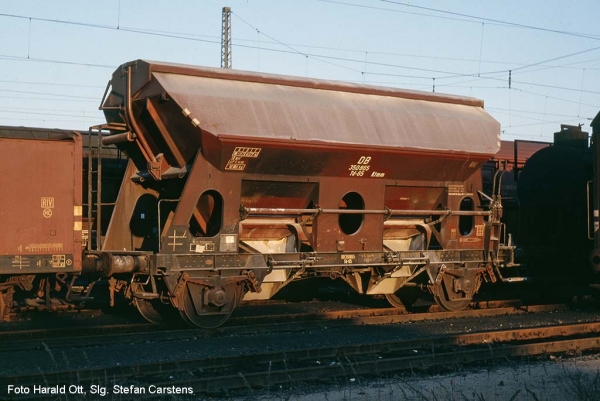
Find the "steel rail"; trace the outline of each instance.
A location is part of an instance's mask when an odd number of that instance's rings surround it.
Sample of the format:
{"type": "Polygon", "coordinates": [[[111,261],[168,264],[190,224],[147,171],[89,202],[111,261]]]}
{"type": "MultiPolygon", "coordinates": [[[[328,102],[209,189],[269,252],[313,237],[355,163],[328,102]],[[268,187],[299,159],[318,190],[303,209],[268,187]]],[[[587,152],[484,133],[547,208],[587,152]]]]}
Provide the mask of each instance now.
{"type": "Polygon", "coordinates": [[[152,341],[161,342],[195,338],[199,339],[225,335],[240,335],[270,333],[295,332],[321,328],[345,327],[360,325],[379,325],[470,317],[487,317],[564,310],[569,309],[565,304],[527,305],[520,301],[490,301],[483,303],[471,303],[471,309],[458,312],[441,311],[436,304],[423,313],[410,313],[404,309],[388,308],[317,312],[231,318],[226,325],[210,331],[189,328],[176,330],[148,323],[124,325],[63,328],[51,330],[17,331],[0,332],[0,352],[32,350],[43,348],[42,342],[51,349],[72,348],[152,341]]]}
{"type": "MultiPolygon", "coordinates": [[[[321,381],[326,378],[336,379],[393,372],[405,370],[424,369],[440,366],[449,366],[490,360],[576,351],[600,349],[600,336],[594,332],[594,337],[573,339],[556,339],[525,344],[494,346],[497,340],[491,340],[483,344],[479,344],[475,349],[465,349],[458,347],[448,352],[435,352],[435,345],[431,341],[429,350],[423,350],[424,355],[415,355],[392,357],[375,356],[369,360],[350,360],[348,356],[361,356],[363,353],[345,355],[342,349],[335,350],[335,354],[330,357],[334,364],[327,361],[319,361],[326,366],[292,368],[246,373],[240,373],[208,378],[191,378],[183,382],[193,386],[194,392],[207,393],[217,393],[236,389],[259,388],[291,382],[321,381]]],[[[377,351],[369,347],[366,354],[372,354],[377,351]]],[[[290,354],[286,353],[283,358],[291,358],[290,354]]],[[[385,348],[379,352],[387,352],[385,348]]],[[[290,360],[285,363],[290,366],[290,360]]]]}

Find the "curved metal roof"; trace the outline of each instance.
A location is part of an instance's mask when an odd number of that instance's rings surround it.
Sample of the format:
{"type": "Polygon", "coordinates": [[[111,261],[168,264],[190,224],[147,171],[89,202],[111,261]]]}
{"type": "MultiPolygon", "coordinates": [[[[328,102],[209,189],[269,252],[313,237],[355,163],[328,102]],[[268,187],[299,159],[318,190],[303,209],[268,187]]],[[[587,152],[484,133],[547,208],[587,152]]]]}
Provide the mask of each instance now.
{"type": "MultiPolygon", "coordinates": [[[[151,75],[179,106],[190,111],[190,118],[197,118],[201,128],[216,136],[225,135],[271,139],[289,139],[307,141],[317,141],[380,147],[403,148],[486,154],[493,155],[499,150],[500,124],[480,107],[474,105],[442,102],[435,98],[405,98],[396,96],[311,88],[273,83],[253,82],[200,76],[182,75],[165,72],[155,72],[151,75]]],[[[395,91],[399,95],[405,92],[395,91]]]]}
{"type": "Polygon", "coordinates": [[[487,160],[500,149],[500,124],[485,111],[481,99],[399,89],[231,70],[189,66],[139,60],[122,65],[113,75],[111,93],[104,105],[108,120],[121,121],[120,109],[130,109],[141,128],[136,134],[147,143],[148,153],[156,155],[162,152],[171,163],[183,166],[202,145],[204,152],[215,152],[209,145],[239,142],[247,146],[262,143],[272,147],[292,149],[316,145],[322,154],[351,148],[359,152],[365,149],[392,154],[428,155],[432,157],[450,157],[457,160],[487,160]],[[132,107],[127,106],[127,93],[132,93],[132,107]],[[147,122],[150,115],[154,122],[147,122]]]}

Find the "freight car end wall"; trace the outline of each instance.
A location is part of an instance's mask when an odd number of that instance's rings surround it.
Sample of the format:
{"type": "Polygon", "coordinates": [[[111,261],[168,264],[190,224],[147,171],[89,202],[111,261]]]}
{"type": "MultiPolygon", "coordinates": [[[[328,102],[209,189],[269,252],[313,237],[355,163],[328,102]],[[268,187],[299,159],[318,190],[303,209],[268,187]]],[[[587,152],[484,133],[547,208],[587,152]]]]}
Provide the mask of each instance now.
{"type": "Polygon", "coordinates": [[[52,135],[46,139],[25,139],[0,137],[0,186],[2,193],[0,200],[0,216],[2,216],[2,230],[0,230],[0,274],[34,274],[42,272],[72,272],[81,270],[82,197],[82,153],[81,136],[77,133],[73,132],[68,134],[52,135]]]}

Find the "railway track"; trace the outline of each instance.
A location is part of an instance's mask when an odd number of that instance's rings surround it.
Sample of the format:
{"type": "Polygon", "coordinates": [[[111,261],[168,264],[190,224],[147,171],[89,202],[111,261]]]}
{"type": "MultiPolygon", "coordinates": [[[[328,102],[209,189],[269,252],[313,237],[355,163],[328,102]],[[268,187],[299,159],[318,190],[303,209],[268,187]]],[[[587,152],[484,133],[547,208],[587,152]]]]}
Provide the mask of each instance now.
{"type": "Polygon", "coordinates": [[[170,341],[186,339],[198,339],[226,335],[234,335],[286,332],[295,332],[314,329],[364,325],[379,325],[469,317],[478,317],[510,315],[538,312],[544,312],[569,309],[568,304],[526,304],[520,301],[490,301],[473,303],[470,309],[459,312],[450,312],[440,311],[435,305],[422,313],[409,313],[405,310],[392,308],[364,309],[242,317],[229,319],[228,325],[209,331],[194,329],[171,329],[167,327],[145,323],[76,327],[68,327],[0,332],[0,351],[28,350],[46,348],[54,349],[67,346],[71,348],[124,343],[134,343],[140,341],[170,341]]]}
{"type": "MultiPolygon", "coordinates": [[[[94,385],[106,388],[110,394],[115,385],[127,388],[131,385],[141,388],[148,388],[151,384],[156,387],[179,387],[192,388],[195,394],[219,394],[239,389],[267,388],[287,383],[338,379],[353,379],[360,376],[377,375],[405,370],[425,369],[440,366],[451,366],[496,359],[600,349],[600,321],[588,323],[563,325],[448,335],[412,340],[402,340],[329,347],[320,347],[271,352],[258,351],[242,355],[195,358],[173,362],[142,363],[129,366],[43,373],[43,381],[47,387],[75,383],[83,388],[90,388],[94,385]]],[[[3,388],[9,385],[32,386],[41,382],[39,373],[0,378],[3,388]]],[[[31,394],[18,399],[46,399],[37,395],[31,394]]],[[[129,399],[125,396],[118,399],[129,399]]]]}

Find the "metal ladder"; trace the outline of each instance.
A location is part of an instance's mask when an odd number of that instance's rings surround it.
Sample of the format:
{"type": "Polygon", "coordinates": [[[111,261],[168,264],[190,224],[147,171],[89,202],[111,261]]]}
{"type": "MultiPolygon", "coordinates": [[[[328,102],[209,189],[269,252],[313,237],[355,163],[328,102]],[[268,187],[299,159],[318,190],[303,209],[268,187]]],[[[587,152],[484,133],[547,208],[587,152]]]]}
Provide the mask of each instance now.
{"type": "MultiPolygon", "coordinates": [[[[87,148],[88,152],[87,175],[87,195],[88,193],[87,202],[83,204],[87,207],[88,235],[87,245],[86,249],[89,251],[102,249],[103,232],[102,231],[102,207],[115,207],[116,202],[102,202],[102,163],[103,151],[105,147],[102,142],[103,135],[104,136],[112,131],[121,131],[125,129],[125,124],[112,124],[95,125],[88,129],[88,141],[87,148]],[[96,166],[94,171],[94,159],[96,166]],[[94,178],[96,182],[94,186],[94,178]]],[[[117,157],[120,159],[120,150],[117,157]]]]}

